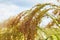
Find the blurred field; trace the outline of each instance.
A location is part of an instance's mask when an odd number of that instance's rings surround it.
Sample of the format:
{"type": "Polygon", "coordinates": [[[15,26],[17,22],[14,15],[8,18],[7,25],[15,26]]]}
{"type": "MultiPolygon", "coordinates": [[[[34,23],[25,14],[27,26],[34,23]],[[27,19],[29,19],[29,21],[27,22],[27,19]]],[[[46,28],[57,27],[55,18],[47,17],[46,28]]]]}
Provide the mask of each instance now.
{"type": "Polygon", "coordinates": [[[60,40],[60,6],[55,5],[55,4],[46,3],[44,4],[38,4],[32,7],[31,9],[27,10],[24,11],[18,14],[18,15],[8,19],[9,20],[6,20],[2,23],[0,23],[0,40],[60,40]],[[42,18],[47,16],[47,18],[51,18],[52,20],[49,24],[48,22],[48,26],[47,24],[43,29],[41,26],[38,25],[42,22],[42,18]],[[51,10],[52,10],[52,13],[48,12],[51,10]],[[48,7],[47,8],[47,6],[48,6],[48,7]],[[53,14],[53,15],[52,16],[52,14],[53,14]]]}

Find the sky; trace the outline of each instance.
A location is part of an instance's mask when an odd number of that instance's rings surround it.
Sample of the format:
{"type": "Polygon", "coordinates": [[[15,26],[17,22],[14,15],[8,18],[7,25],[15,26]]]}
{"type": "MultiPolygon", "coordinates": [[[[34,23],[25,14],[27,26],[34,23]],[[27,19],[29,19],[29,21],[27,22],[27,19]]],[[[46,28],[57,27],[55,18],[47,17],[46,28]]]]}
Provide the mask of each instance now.
{"type": "Polygon", "coordinates": [[[36,4],[41,3],[52,3],[58,5],[60,5],[60,3],[55,0],[0,0],[0,22],[2,22],[12,16],[16,15],[22,11],[29,9],[36,4]]]}

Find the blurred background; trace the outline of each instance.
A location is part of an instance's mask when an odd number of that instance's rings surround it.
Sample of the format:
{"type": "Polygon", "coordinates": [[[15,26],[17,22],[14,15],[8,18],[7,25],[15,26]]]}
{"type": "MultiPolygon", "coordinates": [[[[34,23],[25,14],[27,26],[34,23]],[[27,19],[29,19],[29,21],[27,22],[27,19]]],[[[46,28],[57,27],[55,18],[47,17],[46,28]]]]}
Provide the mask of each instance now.
{"type": "MultiPolygon", "coordinates": [[[[21,12],[22,11],[29,9],[35,5],[39,3],[50,3],[58,5],[60,5],[60,4],[59,0],[0,0],[0,22],[2,22],[12,16],[14,16],[21,12]]],[[[46,23],[50,20],[49,19],[42,21],[45,22],[41,24],[43,25],[45,23],[46,23]],[[48,21],[47,22],[47,20],[48,20],[48,21]]],[[[46,18],[45,17],[45,19],[46,19],[46,18]]]]}

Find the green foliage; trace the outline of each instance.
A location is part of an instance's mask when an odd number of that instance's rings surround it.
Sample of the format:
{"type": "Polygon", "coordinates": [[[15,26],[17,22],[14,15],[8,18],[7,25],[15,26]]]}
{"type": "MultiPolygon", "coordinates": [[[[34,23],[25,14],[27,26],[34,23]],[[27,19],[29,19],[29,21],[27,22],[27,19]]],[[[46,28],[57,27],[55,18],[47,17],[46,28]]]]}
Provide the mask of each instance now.
{"type": "Polygon", "coordinates": [[[60,28],[43,28],[37,27],[37,35],[38,39],[45,40],[60,40],[60,28]]]}

